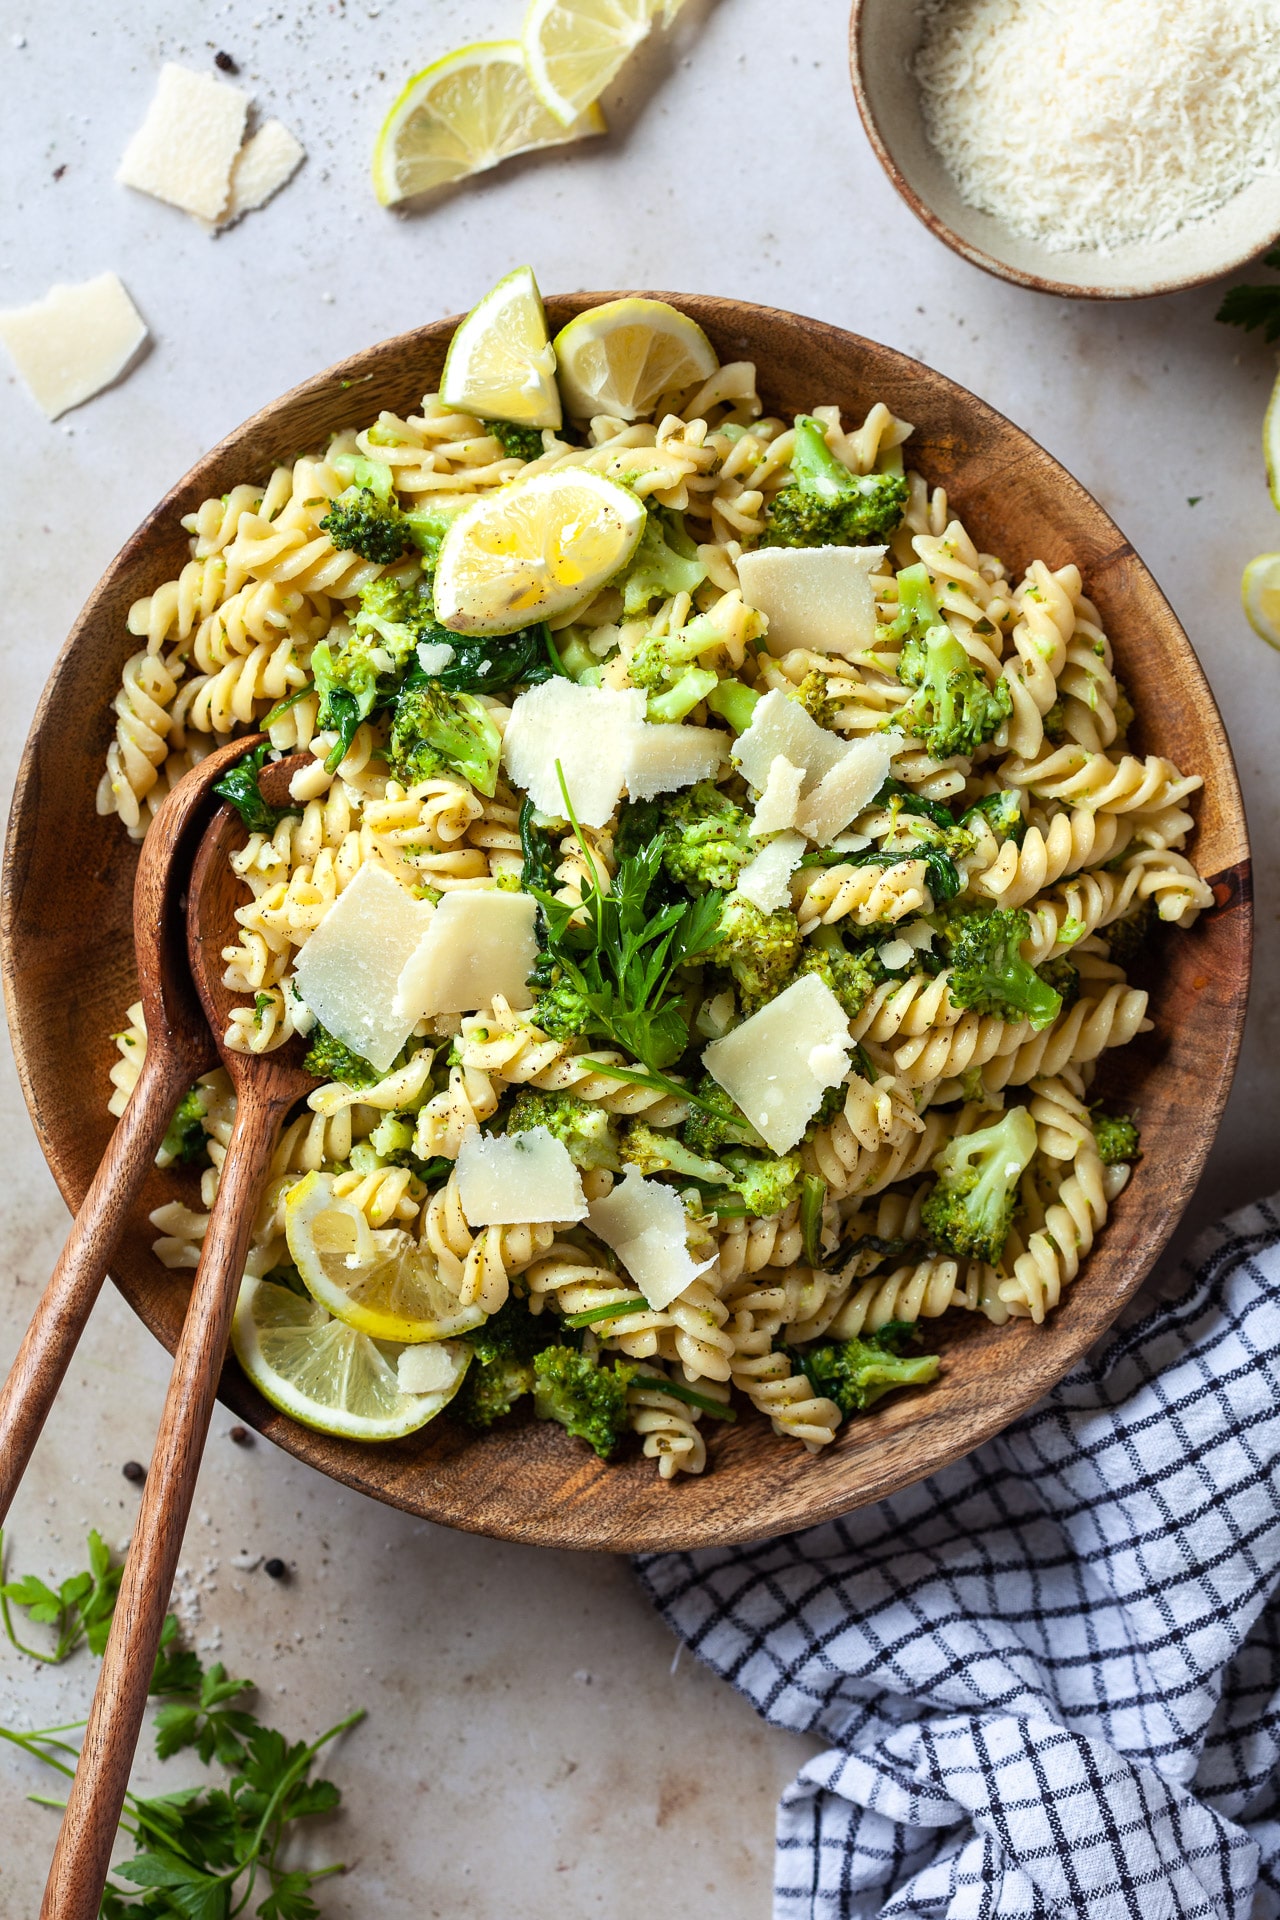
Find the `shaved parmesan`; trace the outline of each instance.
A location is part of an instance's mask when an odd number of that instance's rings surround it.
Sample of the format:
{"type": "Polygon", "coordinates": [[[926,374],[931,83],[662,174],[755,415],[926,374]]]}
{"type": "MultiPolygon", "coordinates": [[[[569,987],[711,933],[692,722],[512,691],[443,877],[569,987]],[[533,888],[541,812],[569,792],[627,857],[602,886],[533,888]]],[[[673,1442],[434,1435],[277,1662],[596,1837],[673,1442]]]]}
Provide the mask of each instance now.
{"type": "Polygon", "coordinates": [[[623,1182],[606,1197],[592,1203],[587,1216],[589,1229],[613,1250],[652,1308],[660,1310],[670,1305],[713,1262],[695,1263],[686,1248],[687,1217],[677,1191],[657,1180],[646,1178],[631,1166],[623,1182]]]}
{"type": "Polygon", "coordinates": [[[581,1221],[588,1211],[581,1178],[564,1144],[542,1126],[514,1134],[487,1136],[474,1129],[464,1137],[456,1162],[458,1191],[463,1214],[470,1226],[581,1221]]]}
{"type": "Polygon", "coordinates": [[[775,1153],[785,1153],[797,1144],[820,1105],[827,1088],[840,1083],[848,1072],[851,1047],[848,1019],[831,989],[814,973],[798,979],[773,1000],[703,1052],[703,1063],[714,1080],[734,1099],[775,1153]]]}
{"type": "Polygon", "coordinates": [[[762,835],[792,828],[795,824],[799,800],[805,777],[802,769],[794,765],[780,753],[771,762],[765,786],[756,807],[752,822],[752,834],[762,835]]]}
{"type": "Polygon", "coordinates": [[[901,939],[895,939],[884,944],[877,949],[877,958],[884,967],[891,971],[898,971],[909,965],[914,955],[914,949],[901,939]]]}
{"type": "Polygon", "coordinates": [[[239,89],[217,82],[209,76],[168,63],[162,67],[156,91],[143,123],[126,148],[115,177],[118,181],[216,224],[228,203],[231,175],[244,135],[249,97],[239,89]]]}
{"type": "Polygon", "coordinates": [[[396,988],[395,1009],[413,1025],[426,1014],[474,1012],[501,994],[514,1009],[528,1008],[534,1003],[525,983],[538,955],[535,933],[536,901],[529,895],[497,890],[454,890],[443,895],[413,954],[404,965],[396,988]]]}
{"type": "Polygon", "coordinates": [[[430,925],[433,911],[429,903],[418,901],[384,868],[369,862],[360,868],[301,949],[295,970],[300,996],[325,1028],[384,1074],[407,1039],[418,1016],[405,1017],[394,1009],[397,981],[430,925]]]}
{"type": "Polygon", "coordinates": [[[397,1359],[397,1384],[401,1392],[414,1394],[443,1392],[452,1387],[458,1376],[467,1348],[455,1342],[429,1341],[424,1343],[403,1347],[397,1359]]]}
{"type": "Polygon", "coordinates": [[[803,792],[808,793],[848,752],[848,742],[817,724],[799,703],[774,688],[760,699],[753,712],[751,723],[737,741],[732,754],[747,780],[758,793],[764,793],[775,757],[781,756],[804,772],[803,792]]]}
{"type": "Polygon", "coordinates": [[[644,723],[645,693],[580,686],[566,679],[554,678],[520,694],[513,704],[503,740],[503,760],[513,781],[529,794],[538,810],[553,817],[564,817],[565,805],[555,764],[560,763],[570,800],[581,823],[598,827],[606,824],[622,796],[637,729],[644,723]]]}
{"type": "Polygon", "coordinates": [[[805,850],[806,843],[803,835],[798,833],[782,833],[768,843],[741,871],[738,878],[736,891],[765,912],[775,911],[790,904],[789,879],[805,850]]]}
{"type": "Polygon", "coordinates": [[[87,282],[74,285],[56,284],[43,299],[23,308],[0,311],[0,333],[17,370],[50,420],[91,398],[123,374],[146,339],[148,330],[117,274],[108,271],[87,282]]]}
{"type": "Polygon", "coordinates": [[[874,645],[876,620],[875,593],[870,576],[887,553],[884,547],[825,546],[809,548],[765,547],[741,554],[736,568],[746,602],[768,617],[768,649],[777,657],[797,648],[849,656],[874,645]]]}
{"type": "Polygon", "coordinates": [[[424,673],[433,676],[438,675],[451,663],[455,656],[455,648],[447,642],[424,642],[419,644],[416,650],[418,661],[424,673]]]}
{"type": "Polygon", "coordinates": [[[297,139],[279,120],[272,119],[265,122],[241,148],[232,166],[227,200],[218,223],[223,230],[246,213],[262,206],[290,179],[305,157],[305,151],[297,139]]]}
{"type": "Polygon", "coordinates": [[[871,735],[848,744],[843,757],[802,801],[794,824],[816,844],[824,846],[872,802],[889,773],[892,753],[901,748],[903,737],[899,732],[871,735]]]}
{"type": "Polygon", "coordinates": [[[708,728],[679,723],[641,724],[634,732],[626,772],[626,785],[632,800],[650,799],[658,794],[674,791],[715,775],[723,764],[729,744],[726,734],[708,728]]]}

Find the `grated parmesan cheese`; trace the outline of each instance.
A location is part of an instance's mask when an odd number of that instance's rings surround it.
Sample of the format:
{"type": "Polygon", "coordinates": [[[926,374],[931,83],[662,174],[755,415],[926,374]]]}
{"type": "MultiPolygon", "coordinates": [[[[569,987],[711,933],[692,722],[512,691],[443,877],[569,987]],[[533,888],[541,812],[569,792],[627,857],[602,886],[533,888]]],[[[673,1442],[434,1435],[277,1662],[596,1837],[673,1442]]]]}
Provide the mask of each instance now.
{"type": "Polygon", "coordinates": [[[1280,0],[926,0],[923,38],[914,62],[926,131],[966,201],[1051,251],[1098,250],[1163,239],[1221,207],[1255,177],[1280,175],[1280,120],[1275,111],[1275,74],[1280,68],[1280,0]]]}

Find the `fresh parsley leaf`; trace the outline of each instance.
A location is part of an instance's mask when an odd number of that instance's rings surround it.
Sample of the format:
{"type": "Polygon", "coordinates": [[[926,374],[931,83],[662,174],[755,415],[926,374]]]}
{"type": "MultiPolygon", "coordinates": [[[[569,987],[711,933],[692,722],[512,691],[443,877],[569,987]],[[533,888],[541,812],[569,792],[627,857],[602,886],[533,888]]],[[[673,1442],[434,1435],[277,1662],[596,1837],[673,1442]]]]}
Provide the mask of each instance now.
{"type": "MultiPolygon", "coordinates": [[[[109,1550],[95,1529],[88,1536],[89,1568],[63,1581],[56,1592],[34,1576],[27,1575],[0,1585],[0,1615],[7,1638],[17,1649],[46,1664],[62,1664],[83,1641],[97,1655],[104,1650],[122,1570],[112,1567],[109,1550]],[[50,1650],[40,1650],[17,1639],[10,1609],[12,1604],[24,1610],[33,1623],[55,1628],[55,1646],[50,1650]]],[[[0,1552],[3,1545],[3,1534],[0,1530],[0,1552]]]]}
{"type": "MultiPolygon", "coordinates": [[[[1243,284],[1230,289],[1225,296],[1215,317],[1219,322],[1240,327],[1247,331],[1262,329],[1266,341],[1270,343],[1280,339],[1280,285],[1243,284]]],[[[1262,265],[1280,272],[1280,246],[1268,252],[1263,258],[1262,265]]]]}
{"type": "Polygon", "coordinates": [[[298,808],[279,808],[268,803],[262,796],[259,781],[259,775],[270,750],[268,743],[263,742],[229,770],[213,787],[213,792],[234,806],[248,832],[273,833],[282,818],[291,813],[297,814],[298,808]]]}

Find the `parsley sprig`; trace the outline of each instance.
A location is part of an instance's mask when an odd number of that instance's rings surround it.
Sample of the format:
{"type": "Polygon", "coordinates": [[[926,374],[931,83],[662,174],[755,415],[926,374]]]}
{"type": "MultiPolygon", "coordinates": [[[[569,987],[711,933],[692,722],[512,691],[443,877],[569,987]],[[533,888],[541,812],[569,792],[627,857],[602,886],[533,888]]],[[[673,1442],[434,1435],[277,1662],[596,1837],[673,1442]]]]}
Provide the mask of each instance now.
{"type": "MultiPolygon", "coordinates": [[[[1280,339],[1280,284],[1242,284],[1228,290],[1215,316],[1218,321],[1237,326],[1249,331],[1261,328],[1268,344],[1280,339]]],[[[1280,272],[1280,246],[1264,255],[1262,265],[1280,272]]]]}
{"type": "Polygon", "coordinates": [[[717,892],[650,910],[649,902],[661,864],[663,840],[660,834],[620,860],[611,885],[602,880],[596,859],[582,832],[558,761],[556,765],[566,812],[588,871],[579,906],[560,900],[543,885],[529,885],[543,912],[548,956],[581,997],[598,1031],[642,1064],[648,1078],[640,1083],[660,1082],[664,1090],[688,1100],[690,1091],[662,1074],[688,1049],[689,1034],[677,972],[708,952],[717,943],[723,896],[717,892]]]}
{"type": "MultiPolygon", "coordinates": [[[[177,1645],[178,1621],[168,1615],[149,1691],[160,1702],[155,1721],[156,1752],[162,1760],[189,1748],[207,1765],[217,1761],[227,1772],[226,1782],[147,1797],[127,1793],[121,1825],[136,1851],[115,1867],[103,1895],[100,1920],[230,1920],[251,1910],[262,1920],[319,1920],[311,1888],[343,1867],[299,1868],[282,1864],[294,1821],[335,1809],[341,1793],[330,1781],[311,1777],[321,1750],[364,1717],[353,1713],[312,1742],[291,1742],[243,1704],[254,1683],[228,1676],[221,1662],[205,1669],[195,1653],[177,1645]]],[[[30,1575],[0,1585],[4,1630],[14,1646],[44,1662],[61,1663],[81,1644],[100,1654],[105,1644],[121,1575],[99,1534],[89,1534],[89,1569],[52,1588],[30,1575]],[[23,1645],[14,1632],[11,1607],[23,1608],[31,1621],[54,1628],[56,1642],[49,1652],[23,1645]]],[[[80,1720],[25,1733],[0,1725],[0,1737],[70,1780],[79,1751],[67,1738],[86,1724],[80,1720]]],[[[60,1809],[65,1803],[33,1793],[35,1803],[60,1809]]]]}

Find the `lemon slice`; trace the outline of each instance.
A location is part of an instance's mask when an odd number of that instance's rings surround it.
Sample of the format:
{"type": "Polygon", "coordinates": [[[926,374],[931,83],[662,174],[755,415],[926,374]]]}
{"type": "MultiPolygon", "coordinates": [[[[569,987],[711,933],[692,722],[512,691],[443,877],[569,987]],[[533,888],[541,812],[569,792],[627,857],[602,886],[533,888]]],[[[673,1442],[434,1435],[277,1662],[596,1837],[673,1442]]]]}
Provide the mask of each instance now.
{"type": "MultiPolygon", "coordinates": [[[[524,55],[535,92],[560,125],[568,127],[614,78],[636,46],[648,36],[654,16],[664,9],[664,0],[531,0],[522,29],[524,55]]],[[[665,17],[668,24],[678,6],[679,0],[666,0],[665,17]]]]}
{"type": "Polygon", "coordinates": [[[417,1431],[448,1404],[464,1375],[470,1352],[462,1343],[437,1349],[451,1363],[446,1385],[431,1392],[403,1391],[396,1366],[402,1352],[415,1352],[377,1341],[332,1317],[318,1303],[271,1282],[247,1277],[243,1282],[230,1334],[236,1356],[251,1381],[270,1403],[308,1427],[327,1434],[365,1441],[395,1440],[417,1431]]]}
{"type": "Polygon", "coordinates": [[[477,1306],[463,1307],[439,1276],[435,1257],[401,1229],[371,1230],[362,1210],[348,1199],[335,1195],[333,1175],[312,1171],[290,1189],[284,1205],[288,1248],[305,1285],[316,1301],[344,1323],[376,1340],[410,1344],[451,1338],[480,1324],[485,1316],[477,1306]]]}
{"type": "Polygon", "coordinates": [[[480,498],[456,517],[444,538],[433,583],[436,618],[452,631],[498,635],[569,612],[586,602],[632,557],[647,518],[644,506],[630,490],[592,471],[571,466],[515,481],[480,498]]]}
{"type": "Polygon", "coordinates": [[[1263,445],[1269,488],[1273,504],[1280,510],[1280,375],[1278,375],[1264,416],[1263,445]]]}
{"type": "Polygon", "coordinates": [[[524,265],[506,276],[483,298],[456,329],[447,354],[440,387],[443,403],[459,410],[535,428],[559,428],[563,418],[555,374],[555,355],[550,343],[542,301],[532,269],[524,265]]]}
{"type": "Polygon", "coordinates": [[[568,413],[583,421],[604,413],[630,422],[649,414],[660,396],[698,385],[714,374],[720,362],[702,329],[690,318],[665,302],[627,297],[586,311],[567,324],[554,340],[562,396],[568,413]]]}
{"type": "Polygon", "coordinates": [[[395,101],[380,130],[373,155],[373,180],[378,199],[387,206],[500,164],[502,160],[527,150],[561,144],[606,130],[602,114],[594,106],[567,126],[549,112],[532,88],[519,42],[511,40],[472,44],[449,54],[412,78],[395,101]]]}
{"type": "Polygon", "coordinates": [[[1273,647],[1280,649],[1280,553],[1274,552],[1258,556],[1249,562],[1244,571],[1242,582],[1242,595],[1245,613],[1253,629],[1273,647]]]}

